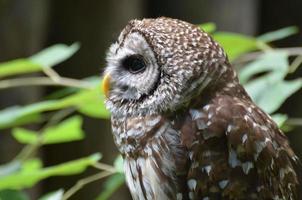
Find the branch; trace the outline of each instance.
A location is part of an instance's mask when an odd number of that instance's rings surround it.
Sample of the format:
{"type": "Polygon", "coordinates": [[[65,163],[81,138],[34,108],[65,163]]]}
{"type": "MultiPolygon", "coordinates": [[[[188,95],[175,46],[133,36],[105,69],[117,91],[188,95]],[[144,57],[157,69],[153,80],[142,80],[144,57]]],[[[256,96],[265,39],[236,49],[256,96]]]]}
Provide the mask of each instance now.
{"type": "Polygon", "coordinates": [[[95,163],[93,166],[96,168],[100,170],[108,171],[109,172],[116,173],[117,172],[115,168],[114,166],[113,168],[113,166],[102,163],[95,163]]]}
{"type": "Polygon", "coordinates": [[[286,124],[292,126],[302,126],[302,118],[290,118],[286,120],[286,124]]]}
{"type": "Polygon", "coordinates": [[[51,68],[43,68],[43,72],[50,78],[55,82],[60,82],[58,81],[62,78],[61,77],[56,71],[51,68]]]}
{"type": "Polygon", "coordinates": [[[299,66],[301,65],[302,61],[302,55],[298,56],[297,56],[290,65],[289,68],[288,73],[294,73],[299,66]]]}
{"type": "Polygon", "coordinates": [[[38,150],[43,144],[44,135],[43,134],[44,130],[51,126],[52,125],[56,124],[66,117],[68,115],[75,111],[74,108],[70,108],[70,109],[59,110],[54,114],[52,116],[48,121],[38,132],[39,133],[38,138],[36,142],[32,144],[28,144],[24,147],[23,148],[14,159],[14,160],[18,160],[22,162],[23,162],[32,157],[38,150]]]}
{"type": "Polygon", "coordinates": [[[79,180],[75,185],[65,192],[62,198],[62,200],[66,200],[68,199],[78,191],[86,185],[93,182],[101,179],[111,175],[114,173],[109,171],[108,171],[104,171],[93,175],[79,180]]]}
{"type": "Polygon", "coordinates": [[[4,80],[0,81],[0,89],[5,89],[14,87],[29,86],[58,86],[65,87],[63,86],[85,89],[93,89],[93,86],[92,86],[88,83],[80,80],[62,77],[59,77],[56,81],[52,78],[44,77],[32,77],[28,78],[19,78],[4,80]]]}

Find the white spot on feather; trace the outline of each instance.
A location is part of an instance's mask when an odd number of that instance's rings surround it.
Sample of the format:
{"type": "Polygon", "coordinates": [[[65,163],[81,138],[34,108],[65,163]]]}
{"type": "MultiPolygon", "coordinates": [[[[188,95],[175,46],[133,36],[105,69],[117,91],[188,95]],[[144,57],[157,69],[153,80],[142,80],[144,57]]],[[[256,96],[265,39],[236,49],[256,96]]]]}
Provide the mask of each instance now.
{"type": "Polygon", "coordinates": [[[254,128],[258,126],[258,124],[254,122],[253,121],[253,126],[254,128]]]}
{"type": "Polygon", "coordinates": [[[265,143],[266,145],[269,141],[271,144],[272,140],[270,138],[266,137],[265,139],[265,143]]]}
{"type": "Polygon", "coordinates": [[[208,115],[208,117],[210,120],[213,116],[213,113],[211,111],[208,115]]]}
{"type": "Polygon", "coordinates": [[[232,149],[231,148],[229,155],[229,159],[228,161],[231,167],[233,168],[237,166],[240,166],[241,165],[241,161],[237,159],[237,153],[232,149]]]}
{"type": "Polygon", "coordinates": [[[256,154],[254,155],[254,159],[257,160],[259,155],[266,146],[266,143],[262,141],[257,141],[255,142],[256,148],[256,154]]]}
{"type": "Polygon", "coordinates": [[[182,200],[183,198],[183,197],[182,193],[177,193],[176,198],[178,200],[182,200]]]}
{"type": "Polygon", "coordinates": [[[189,155],[190,160],[193,160],[193,155],[195,154],[191,151],[190,150],[189,155]]]}
{"type": "Polygon", "coordinates": [[[200,167],[199,166],[199,162],[196,161],[192,163],[191,166],[192,169],[200,167]]]}
{"type": "Polygon", "coordinates": [[[188,180],[187,184],[190,190],[195,190],[197,185],[197,181],[195,179],[192,179],[188,180]]]}
{"type": "Polygon", "coordinates": [[[233,127],[233,125],[229,124],[227,127],[226,135],[228,135],[231,131],[233,127]]]}
{"type": "Polygon", "coordinates": [[[196,123],[198,130],[202,130],[206,128],[207,126],[204,122],[203,120],[199,119],[198,120],[197,118],[196,123]]]}
{"type": "Polygon", "coordinates": [[[204,105],[204,109],[207,111],[208,109],[209,111],[210,105],[207,105],[205,107],[204,105]]]}
{"type": "Polygon", "coordinates": [[[244,134],[242,137],[242,143],[244,144],[246,141],[248,137],[247,134],[244,134]]]}
{"type": "Polygon", "coordinates": [[[150,127],[152,127],[156,125],[161,119],[161,117],[159,116],[156,117],[150,120],[146,120],[146,125],[150,127]]]}
{"type": "Polygon", "coordinates": [[[223,180],[218,183],[220,188],[223,189],[225,188],[229,181],[230,180],[223,180]]]}
{"type": "Polygon", "coordinates": [[[248,161],[249,162],[246,162],[242,163],[242,168],[244,173],[247,174],[249,173],[250,169],[251,169],[255,166],[254,165],[253,163],[248,161]]]}
{"type": "Polygon", "coordinates": [[[194,120],[204,117],[203,116],[205,115],[203,113],[198,110],[194,109],[190,109],[189,111],[193,121],[194,120]]]}
{"type": "Polygon", "coordinates": [[[208,176],[209,175],[212,169],[211,165],[208,165],[202,168],[202,169],[207,172],[208,176]]]}

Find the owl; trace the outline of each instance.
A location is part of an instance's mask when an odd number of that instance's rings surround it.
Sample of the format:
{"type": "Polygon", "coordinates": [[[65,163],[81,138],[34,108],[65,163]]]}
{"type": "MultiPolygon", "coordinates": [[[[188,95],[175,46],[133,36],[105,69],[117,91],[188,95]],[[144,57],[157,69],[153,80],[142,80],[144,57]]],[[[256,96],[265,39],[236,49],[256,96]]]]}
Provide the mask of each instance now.
{"type": "Polygon", "coordinates": [[[216,199],[234,200],[241,199],[259,199],[290,200],[297,199],[297,190],[298,180],[295,166],[298,160],[290,146],[287,138],[272,119],[255,104],[239,82],[235,71],[230,64],[222,47],[217,43],[205,32],[195,25],[176,19],[163,17],[154,19],[133,20],[128,23],[119,36],[117,41],[110,47],[107,56],[107,64],[103,81],[103,88],[106,95],[106,106],[111,113],[112,130],[115,143],[124,159],[124,170],[128,187],[134,200],[174,200],[197,199],[209,200],[216,199]]]}

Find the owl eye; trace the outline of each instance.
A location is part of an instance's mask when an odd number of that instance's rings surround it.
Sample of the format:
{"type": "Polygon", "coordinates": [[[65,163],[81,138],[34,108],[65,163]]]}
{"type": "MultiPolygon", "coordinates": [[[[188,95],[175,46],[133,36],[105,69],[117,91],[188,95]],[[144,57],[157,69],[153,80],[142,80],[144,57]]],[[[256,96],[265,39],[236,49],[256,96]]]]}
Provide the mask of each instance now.
{"type": "Polygon", "coordinates": [[[143,57],[144,56],[138,55],[132,55],[125,58],[122,63],[122,66],[131,73],[136,74],[145,70],[146,66],[146,63],[143,57]]]}

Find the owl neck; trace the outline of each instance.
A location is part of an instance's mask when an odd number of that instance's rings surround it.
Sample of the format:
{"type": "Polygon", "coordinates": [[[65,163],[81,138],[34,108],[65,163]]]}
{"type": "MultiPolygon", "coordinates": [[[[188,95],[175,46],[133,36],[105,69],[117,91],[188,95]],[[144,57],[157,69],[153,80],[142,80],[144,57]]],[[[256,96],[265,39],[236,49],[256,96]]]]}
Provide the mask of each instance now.
{"type": "Polygon", "coordinates": [[[235,71],[231,68],[228,69],[231,69],[227,72],[226,72],[213,81],[203,90],[196,96],[194,97],[193,98],[189,104],[192,106],[198,106],[205,105],[215,98],[223,95],[240,98],[245,99],[249,101],[251,101],[250,97],[243,87],[239,82],[238,78],[235,71]]]}

